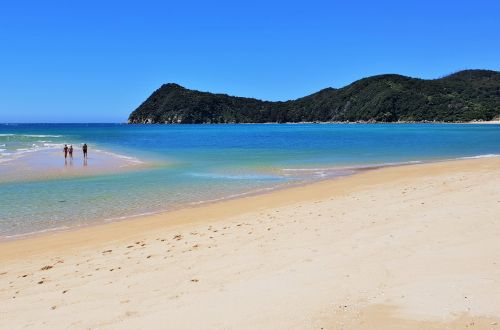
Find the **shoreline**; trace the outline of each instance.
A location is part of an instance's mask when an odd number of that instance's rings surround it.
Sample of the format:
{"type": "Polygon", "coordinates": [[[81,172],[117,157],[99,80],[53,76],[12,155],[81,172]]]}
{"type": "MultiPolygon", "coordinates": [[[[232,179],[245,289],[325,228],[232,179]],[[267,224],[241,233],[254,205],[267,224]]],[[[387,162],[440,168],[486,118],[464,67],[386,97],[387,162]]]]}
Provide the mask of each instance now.
{"type": "MultiPolygon", "coordinates": [[[[265,195],[290,189],[301,187],[305,187],[319,183],[332,181],[358,175],[366,172],[389,168],[450,162],[497,157],[500,157],[500,155],[494,154],[487,154],[474,156],[443,159],[421,160],[413,161],[376,164],[368,164],[353,166],[304,169],[300,169],[300,171],[314,171],[319,170],[343,172],[332,175],[326,175],[325,177],[286,182],[278,185],[240,193],[211,200],[205,200],[180,204],[172,206],[168,209],[154,211],[138,214],[134,214],[113,218],[96,219],[84,224],[64,225],[60,227],[52,228],[31,232],[0,237],[0,246],[4,243],[34,238],[42,237],[48,235],[54,235],[76,231],[97,226],[137,220],[141,218],[147,217],[167,215],[170,213],[236,200],[243,198],[265,195]]],[[[145,162],[140,165],[134,165],[126,170],[139,170],[146,167],[145,162]]],[[[284,172],[289,169],[283,169],[284,172]]]]}
{"type": "MultiPolygon", "coordinates": [[[[81,230],[86,228],[119,222],[133,220],[145,217],[167,215],[172,212],[226,202],[243,198],[264,195],[271,193],[299,187],[304,187],[321,182],[326,182],[340,179],[360,174],[365,172],[387,168],[403,166],[408,166],[420,164],[429,164],[461,160],[472,159],[496,157],[500,157],[500,155],[492,154],[467,157],[463,157],[447,159],[440,159],[421,161],[394,162],[379,164],[367,164],[354,166],[334,167],[303,169],[294,169],[294,171],[315,171],[319,170],[337,172],[323,177],[310,178],[307,180],[290,181],[275,186],[262,188],[255,190],[243,192],[233,195],[218,198],[210,200],[205,200],[174,205],[169,209],[154,211],[138,214],[134,214],[113,218],[96,219],[90,222],[83,224],[63,225],[58,227],[43,229],[43,230],[0,237],[0,247],[3,242],[8,242],[64,233],[81,230]]],[[[130,171],[144,169],[146,164],[135,165],[125,170],[130,171]]],[[[290,169],[283,169],[284,172],[290,169]]],[[[96,152],[103,152],[99,150],[96,152]]]]}
{"type": "MultiPolygon", "coordinates": [[[[224,207],[225,202],[226,204],[242,202],[248,199],[262,199],[278,197],[277,199],[282,200],[277,196],[282,192],[293,194],[299,193],[303,190],[313,189],[317,187],[321,189],[321,185],[327,185],[334,184],[339,180],[343,180],[376,171],[381,171],[416,166],[422,166],[436,164],[448,164],[464,161],[472,161],[491,158],[498,158],[500,155],[488,155],[469,156],[450,159],[440,159],[428,161],[413,161],[397,163],[390,163],[378,165],[370,165],[355,167],[338,168],[344,170],[344,169],[353,170],[352,173],[332,177],[328,177],[317,179],[310,181],[290,182],[276,187],[263,188],[256,191],[243,192],[234,196],[224,197],[218,199],[182,204],[168,210],[162,210],[149,213],[126,216],[116,219],[102,219],[86,224],[61,228],[50,228],[46,230],[17,235],[14,237],[0,237],[0,248],[4,245],[12,244],[33,239],[39,239],[44,240],[48,237],[52,237],[62,235],[77,235],[81,231],[92,231],[109,226],[127,226],[128,222],[135,227],[136,222],[145,221],[149,225],[160,225],[158,224],[152,224],[150,220],[157,221],[161,218],[175,218],[180,214],[183,218],[185,213],[196,212],[198,209],[224,207]]],[[[183,223],[176,221],[172,221],[172,225],[182,225],[183,223]]],[[[0,261],[3,255],[0,249],[0,261]]],[[[187,221],[186,225],[191,224],[187,221]]],[[[300,201],[299,197],[296,201],[300,201]]],[[[230,213],[233,215],[238,213],[230,213]]]]}
{"type": "MultiPolygon", "coordinates": [[[[84,124],[107,125],[125,125],[123,126],[132,125],[238,125],[281,124],[500,124],[500,120],[474,120],[470,121],[455,121],[451,122],[447,121],[405,121],[385,122],[379,121],[375,122],[369,121],[338,121],[318,122],[314,121],[310,122],[284,122],[282,123],[276,122],[250,123],[252,122],[228,123],[201,123],[197,124],[179,123],[131,123],[124,121],[125,122],[107,123],[64,123],[67,125],[80,125],[84,124]]],[[[26,123],[0,123],[0,125],[9,126],[26,125],[26,123]]],[[[50,125],[55,123],[44,123],[28,123],[31,125],[50,125]]]]}
{"type": "Polygon", "coordinates": [[[9,284],[0,289],[0,300],[5,307],[0,313],[0,326],[7,327],[35,324],[39,327],[120,328],[125,323],[131,327],[145,327],[163,322],[177,328],[388,328],[467,328],[472,324],[479,328],[493,328],[500,323],[500,288],[495,284],[500,273],[498,236],[500,232],[500,157],[493,157],[380,168],[341,178],[130,220],[110,223],[71,231],[0,243],[0,280],[9,284]]]}
{"type": "Polygon", "coordinates": [[[473,120],[471,121],[399,121],[388,122],[376,121],[328,121],[296,122],[260,122],[262,123],[255,122],[211,123],[167,123],[127,122],[120,123],[120,125],[145,125],[149,126],[154,125],[201,125],[271,125],[273,124],[284,125],[317,124],[344,124],[348,125],[353,124],[369,124],[373,125],[382,124],[395,124],[393,125],[402,124],[461,124],[489,124],[500,125],[500,120],[480,121],[482,120],[473,120]]]}
{"type": "MultiPolygon", "coordinates": [[[[175,205],[168,209],[161,210],[112,218],[97,219],[85,224],[64,226],[55,228],[50,228],[39,231],[0,237],[0,245],[5,242],[10,242],[27,239],[81,230],[86,228],[115,223],[130,221],[145,217],[167,215],[168,213],[206,206],[213,204],[217,204],[249,197],[253,197],[294,188],[308,186],[316,183],[334,180],[359,174],[368,171],[389,167],[405,166],[414,164],[425,163],[419,161],[411,162],[391,163],[376,165],[377,164],[363,166],[353,167],[325,168],[321,170],[338,171],[344,171],[345,173],[327,176],[322,178],[312,178],[308,180],[289,181],[275,186],[262,188],[255,190],[248,191],[214,199],[191,202],[175,205]]],[[[133,168],[133,170],[139,170],[145,167],[133,168]]],[[[313,171],[318,169],[304,169],[307,171],[313,171]]],[[[432,162],[440,162],[438,160],[432,162]]]]}

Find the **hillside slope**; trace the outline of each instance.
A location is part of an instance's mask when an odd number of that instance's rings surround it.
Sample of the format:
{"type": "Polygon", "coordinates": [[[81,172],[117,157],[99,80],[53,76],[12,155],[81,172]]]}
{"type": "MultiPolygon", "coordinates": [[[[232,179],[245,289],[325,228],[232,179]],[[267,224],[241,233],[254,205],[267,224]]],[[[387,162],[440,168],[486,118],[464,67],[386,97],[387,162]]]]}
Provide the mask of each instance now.
{"type": "Polygon", "coordinates": [[[484,70],[465,70],[439,79],[425,80],[392,74],[375,76],[362,79],[340,89],[327,88],[305,97],[285,102],[275,102],[190,90],[176,84],[164,84],[135,110],[130,114],[129,123],[247,123],[282,122],[372,121],[379,122],[412,121],[439,121],[452,122],[478,120],[490,120],[500,115],[500,72],[484,70]]]}

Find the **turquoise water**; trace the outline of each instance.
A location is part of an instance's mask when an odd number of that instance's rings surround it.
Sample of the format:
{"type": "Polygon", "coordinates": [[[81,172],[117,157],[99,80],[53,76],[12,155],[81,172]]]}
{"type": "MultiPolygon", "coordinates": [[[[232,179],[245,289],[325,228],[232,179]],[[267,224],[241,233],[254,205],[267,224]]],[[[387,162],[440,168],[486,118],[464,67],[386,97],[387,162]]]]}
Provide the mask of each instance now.
{"type": "Polygon", "coordinates": [[[0,125],[0,176],[4,165],[15,161],[21,165],[25,154],[35,157],[41,151],[53,149],[60,150],[62,143],[80,144],[86,142],[90,147],[89,167],[92,167],[92,150],[99,149],[112,152],[123,157],[133,157],[154,166],[111,174],[43,179],[0,180],[0,237],[9,237],[42,231],[71,227],[148,213],[280,187],[292,184],[352,173],[357,168],[366,166],[484,156],[500,154],[500,125],[392,124],[362,125],[337,124],[191,125],[178,125],[64,124],[30,124],[8,125],[0,125]]]}

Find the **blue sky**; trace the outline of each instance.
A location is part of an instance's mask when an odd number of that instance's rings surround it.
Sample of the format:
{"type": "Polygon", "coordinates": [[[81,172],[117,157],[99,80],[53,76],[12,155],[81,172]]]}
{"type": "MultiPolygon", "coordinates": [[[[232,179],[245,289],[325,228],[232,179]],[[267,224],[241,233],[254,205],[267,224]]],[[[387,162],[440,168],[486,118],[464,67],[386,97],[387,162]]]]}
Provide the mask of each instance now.
{"type": "Polygon", "coordinates": [[[306,95],[326,87],[341,87],[363,77],[383,73],[396,73],[424,78],[436,78],[462,69],[477,68],[500,70],[500,0],[453,1],[259,1],[64,1],[5,1],[0,2],[0,122],[125,122],[129,113],[163,83],[175,82],[189,88],[271,100],[286,100],[306,95]]]}

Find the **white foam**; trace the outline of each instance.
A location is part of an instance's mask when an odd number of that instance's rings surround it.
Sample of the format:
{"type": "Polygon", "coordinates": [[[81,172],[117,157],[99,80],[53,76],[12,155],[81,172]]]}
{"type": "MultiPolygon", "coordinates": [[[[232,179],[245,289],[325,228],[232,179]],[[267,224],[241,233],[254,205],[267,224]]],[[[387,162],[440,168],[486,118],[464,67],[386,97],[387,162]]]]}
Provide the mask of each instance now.
{"type": "Polygon", "coordinates": [[[239,193],[234,194],[223,197],[213,199],[205,200],[198,201],[189,203],[189,205],[197,205],[222,201],[230,199],[234,199],[240,197],[252,195],[262,193],[268,191],[272,191],[278,189],[278,187],[267,187],[265,188],[257,189],[250,191],[239,193]]]}
{"type": "Polygon", "coordinates": [[[62,137],[62,135],[45,135],[29,134],[21,134],[18,136],[29,137],[36,137],[40,138],[49,137],[56,137],[54,138],[62,137]]]}
{"type": "Polygon", "coordinates": [[[43,138],[48,137],[53,137],[55,138],[62,137],[62,135],[54,135],[36,134],[15,134],[9,133],[7,134],[0,134],[0,137],[9,137],[13,136],[26,137],[43,138]]]}
{"type": "MultiPolygon", "coordinates": [[[[4,239],[6,240],[24,237],[33,235],[38,234],[61,231],[69,229],[73,227],[65,226],[59,226],[61,227],[57,227],[46,229],[19,234],[7,235],[0,237],[0,241],[4,239]]],[[[73,226],[76,227],[80,227],[77,225],[73,226]]]]}
{"type": "Polygon", "coordinates": [[[354,170],[359,169],[363,169],[376,167],[395,166],[403,165],[416,164],[423,163],[419,160],[415,160],[417,161],[396,162],[378,163],[358,165],[348,166],[329,167],[319,168],[285,168],[281,171],[288,172],[316,172],[335,171],[354,170]]]}
{"type": "Polygon", "coordinates": [[[61,148],[65,145],[62,143],[44,143],[43,146],[51,149],[60,148],[61,148]]]}
{"type": "Polygon", "coordinates": [[[230,175],[219,174],[213,173],[204,173],[190,172],[192,173],[188,173],[188,175],[196,177],[208,178],[213,179],[219,179],[242,180],[271,180],[282,179],[282,177],[280,176],[265,175],[253,174],[230,175]]]}
{"type": "Polygon", "coordinates": [[[482,154],[484,155],[471,156],[465,157],[461,157],[457,159],[475,159],[486,158],[499,157],[500,155],[500,154],[482,154]]]}
{"type": "Polygon", "coordinates": [[[117,158],[124,159],[128,161],[134,163],[141,164],[144,163],[135,157],[129,156],[128,156],[112,152],[99,149],[94,149],[94,151],[109,155],[117,158]]]}
{"type": "MultiPolygon", "coordinates": [[[[9,156],[8,158],[4,158],[0,161],[4,162],[13,160],[18,158],[26,154],[36,152],[42,151],[62,149],[65,144],[69,145],[70,143],[53,143],[50,141],[46,141],[42,140],[37,143],[23,143],[23,145],[12,152],[6,153],[6,149],[0,149],[0,154],[4,157],[9,156]]],[[[93,149],[97,152],[112,156],[112,157],[121,159],[126,160],[129,164],[123,166],[127,166],[131,164],[142,164],[143,162],[138,159],[134,157],[97,149],[93,149]]],[[[54,135],[43,135],[46,136],[56,136],[54,135]]],[[[1,145],[4,147],[7,145],[3,144],[1,145]]],[[[41,135],[35,135],[38,136],[43,136],[41,135]]]]}
{"type": "Polygon", "coordinates": [[[0,154],[2,157],[1,163],[14,160],[26,154],[48,149],[62,148],[62,144],[51,144],[49,140],[44,139],[33,142],[22,138],[25,137],[33,138],[54,137],[60,137],[63,135],[35,134],[27,134],[1,133],[0,137],[12,137],[8,143],[3,143],[0,145],[1,149],[0,154]],[[7,147],[11,147],[10,148],[9,152],[5,152],[7,147]]]}
{"type": "Polygon", "coordinates": [[[110,218],[106,218],[102,221],[109,222],[121,220],[122,220],[139,217],[153,215],[164,212],[166,211],[153,211],[151,212],[147,212],[130,215],[115,217],[110,218]]]}

